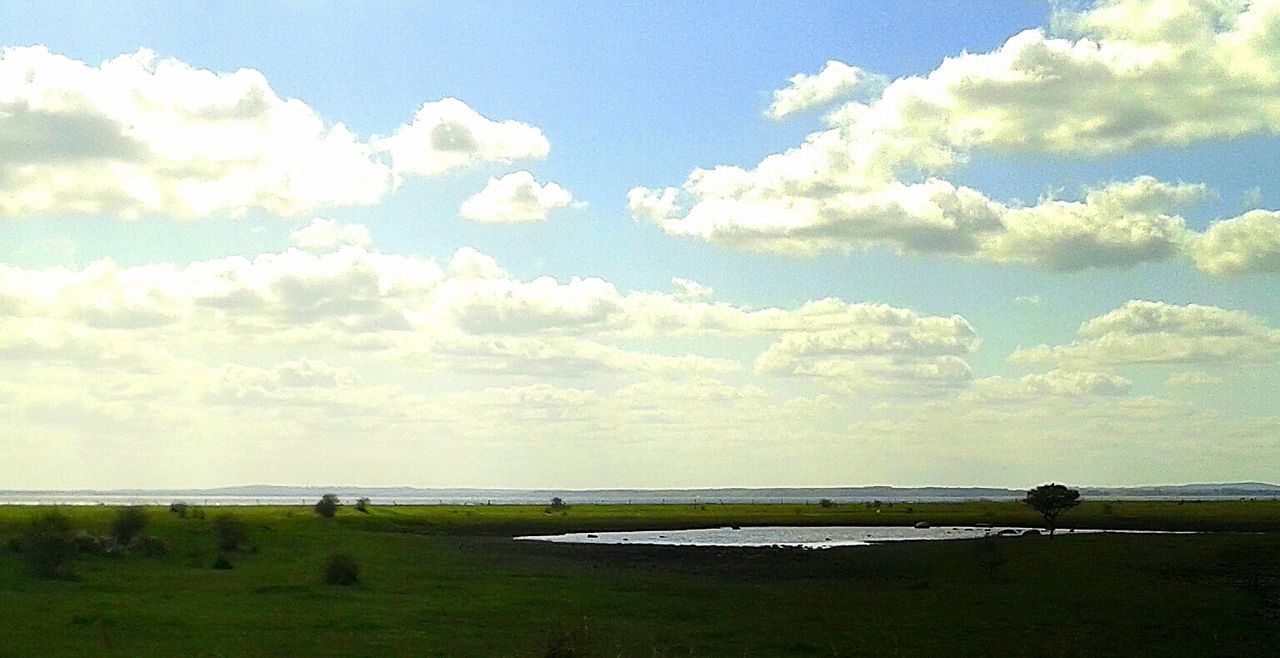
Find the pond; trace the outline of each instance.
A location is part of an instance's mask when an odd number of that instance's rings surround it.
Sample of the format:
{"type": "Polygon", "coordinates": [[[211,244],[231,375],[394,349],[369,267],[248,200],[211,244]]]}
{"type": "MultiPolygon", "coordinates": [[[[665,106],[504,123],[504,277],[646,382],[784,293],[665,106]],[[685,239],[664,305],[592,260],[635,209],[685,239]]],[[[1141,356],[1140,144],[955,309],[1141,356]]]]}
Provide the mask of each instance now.
{"type": "MultiPolygon", "coordinates": [[[[625,544],[722,547],[780,547],[825,548],[845,546],[863,546],[892,542],[976,539],[995,536],[1008,537],[1042,532],[1035,528],[1015,527],[943,526],[923,528],[896,526],[756,526],[752,527],[727,527],[681,530],[626,531],[519,536],[517,540],[591,544],[625,544]]],[[[1175,534],[1168,531],[1133,531],[1090,529],[1061,529],[1058,535],[1108,533],[1175,534]]]]}

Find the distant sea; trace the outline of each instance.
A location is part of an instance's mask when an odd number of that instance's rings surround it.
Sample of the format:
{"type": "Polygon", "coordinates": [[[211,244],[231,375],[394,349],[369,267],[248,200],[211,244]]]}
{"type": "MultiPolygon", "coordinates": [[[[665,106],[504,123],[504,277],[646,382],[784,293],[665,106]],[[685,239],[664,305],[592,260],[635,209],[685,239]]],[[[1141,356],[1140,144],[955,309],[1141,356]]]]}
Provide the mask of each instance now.
{"type": "MultiPolygon", "coordinates": [[[[984,500],[1001,501],[1022,499],[1023,489],[960,487],[894,487],[884,486],[825,488],[619,489],[579,490],[534,489],[432,489],[397,487],[299,487],[263,485],[204,489],[171,489],[0,491],[0,505],[167,505],[173,502],[215,506],[274,505],[278,506],[311,505],[325,493],[335,493],[344,503],[367,497],[374,505],[541,505],[558,496],[568,504],[730,504],[759,503],[817,504],[824,498],[839,503],[864,503],[955,502],[984,500]]],[[[1131,487],[1079,487],[1084,498],[1114,500],[1206,500],[1280,499],[1280,486],[1260,483],[1233,483],[1131,487]]]]}

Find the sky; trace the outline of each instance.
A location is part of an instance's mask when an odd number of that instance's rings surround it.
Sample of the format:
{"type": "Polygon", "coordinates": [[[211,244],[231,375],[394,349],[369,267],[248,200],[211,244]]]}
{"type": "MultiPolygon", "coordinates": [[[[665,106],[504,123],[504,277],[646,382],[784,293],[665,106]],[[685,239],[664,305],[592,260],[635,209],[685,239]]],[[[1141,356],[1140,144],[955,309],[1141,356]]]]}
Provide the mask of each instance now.
{"type": "Polygon", "coordinates": [[[1049,481],[1088,485],[1280,480],[1280,1],[999,3],[487,3],[482,10],[464,3],[0,2],[0,489],[187,487],[253,484],[546,488],[919,485],[1030,486],[1049,481]]]}

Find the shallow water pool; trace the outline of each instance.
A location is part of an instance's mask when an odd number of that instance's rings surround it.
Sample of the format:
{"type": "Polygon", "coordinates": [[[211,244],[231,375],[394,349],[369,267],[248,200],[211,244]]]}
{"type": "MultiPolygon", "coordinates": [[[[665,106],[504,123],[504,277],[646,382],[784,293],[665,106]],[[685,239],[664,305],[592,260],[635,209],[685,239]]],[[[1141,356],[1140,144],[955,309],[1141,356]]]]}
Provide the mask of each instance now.
{"type": "MultiPolygon", "coordinates": [[[[750,527],[724,527],[684,530],[628,531],[519,536],[514,539],[561,543],[736,547],[781,547],[826,548],[842,546],[863,546],[891,542],[976,539],[994,536],[1018,536],[1041,531],[1032,528],[1008,527],[944,526],[925,528],[897,526],[836,526],[832,527],[810,526],[754,526],[750,527]]],[[[1163,531],[1127,531],[1092,529],[1058,530],[1058,535],[1115,533],[1170,534],[1163,531]]]]}

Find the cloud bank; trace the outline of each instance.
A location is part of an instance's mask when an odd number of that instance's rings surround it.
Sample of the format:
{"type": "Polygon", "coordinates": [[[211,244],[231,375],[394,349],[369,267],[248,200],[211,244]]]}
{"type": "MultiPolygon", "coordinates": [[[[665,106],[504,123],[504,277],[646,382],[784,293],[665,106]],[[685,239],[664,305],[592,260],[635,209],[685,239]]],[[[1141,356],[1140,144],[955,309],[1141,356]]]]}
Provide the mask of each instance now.
{"type": "MultiPolygon", "coordinates": [[[[901,253],[944,254],[1000,262],[1026,263],[1056,270],[1132,266],[1188,253],[1207,274],[1276,271],[1277,226],[1273,216],[1261,210],[1214,224],[1204,235],[1187,229],[1177,210],[1207,193],[1202,185],[1162,182],[1148,176],[1107,182],[1086,191],[1078,203],[1046,199],[1032,206],[1002,202],[942,177],[967,163],[974,152],[1097,158],[1153,147],[1181,147],[1209,140],[1280,134],[1280,65],[1274,35],[1280,33],[1280,3],[1231,4],[1125,0],[1078,13],[1058,12],[1053,33],[1032,29],[1013,36],[995,51],[952,56],[928,74],[893,80],[873,101],[848,101],[826,117],[827,126],[794,148],[765,157],[753,168],[725,166],[694,170],[680,187],[631,189],[628,200],[632,216],[654,222],[671,235],[688,236],[735,248],[803,255],[884,246],[901,253]]],[[[861,76],[856,68],[833,62],[815,76],[799,75],[777,93],[769,114],[781,117],[843,97],[861,76]]]]}

